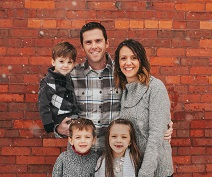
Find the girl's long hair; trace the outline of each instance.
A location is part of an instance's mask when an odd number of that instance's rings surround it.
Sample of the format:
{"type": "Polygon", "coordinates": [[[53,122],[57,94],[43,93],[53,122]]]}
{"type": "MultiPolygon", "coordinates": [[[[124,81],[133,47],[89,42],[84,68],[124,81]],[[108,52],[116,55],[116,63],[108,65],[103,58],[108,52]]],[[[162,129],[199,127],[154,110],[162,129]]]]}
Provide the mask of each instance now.
{"type": "Polygon", "coordinates": [[[150,64],[146,55],[146,53],[145,49],[140,42],[137,41],[132,39],[129,39],[125,40],[119,44],[115,52],[115,62],[114,77],[116,89],[117,88],[125,89],[127,82],[126,76],[121,72],[119,62],[119,54],[122,47],[125,46],[129,48],[138,59],[140,63],[140,66],[138,71],[137,76],[140,82],[143,83],[148,86],[150,78],[150,64]]]}
{"type": "MultiPolygon", "coordinates": [[[[109,140],[110,132],[111,127],[116,124],[125,125],[129,126],[130,130],[130,143],[131,143],[129,147],[130,151],[130,156],[134,166],[135,170],[135,176],[139,175],[138,174],[138,172],[141,166],[142,158],[142,154],[138,147],[136,143],[136,136],[134,128],[132,122],[126,119],[124,119],[120,118],[111,122],[106,133],[105,140],[105,151],[102,160],[105,158],[105,177],[115,177],[114,175],[113,168],[114,160],[113,151],[109,144],[109,140]]],[[[100,165],[101,167],[101,162],[100,165]]]]}

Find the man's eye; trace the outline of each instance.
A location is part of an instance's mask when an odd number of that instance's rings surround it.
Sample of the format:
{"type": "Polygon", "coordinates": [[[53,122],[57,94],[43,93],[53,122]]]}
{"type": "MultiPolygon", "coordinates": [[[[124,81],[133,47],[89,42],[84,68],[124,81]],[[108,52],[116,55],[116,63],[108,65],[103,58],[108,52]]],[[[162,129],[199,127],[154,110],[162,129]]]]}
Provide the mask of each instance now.
{"type": "Polygon", "coordinates": [[[91,44],[91,41],[86,41],[85,44],[87,45],[91,44]]]}
{"type": "Polygon", "coordinates": [[[97,39],[96,42],[99,43],[103,40],[100,39],[97,39]]]}

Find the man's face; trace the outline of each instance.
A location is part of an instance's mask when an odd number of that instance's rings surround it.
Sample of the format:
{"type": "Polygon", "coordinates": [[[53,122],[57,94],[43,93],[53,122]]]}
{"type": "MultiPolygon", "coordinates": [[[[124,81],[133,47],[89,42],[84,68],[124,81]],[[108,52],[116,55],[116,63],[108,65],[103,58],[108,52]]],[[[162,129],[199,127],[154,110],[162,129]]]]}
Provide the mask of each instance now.
{"type": "Polygon", "coordinates": [[[107,49],[109,45],[108,41],[105,41],[105,39],[101,30],[99,29],[92,29],[94,30],[90,30],[83,33],[83,49],[88,59],[88,61],[90,65],[93,69],[103,69],[105,66],[106,62],[105,55],[106,49],[107,49]]]}

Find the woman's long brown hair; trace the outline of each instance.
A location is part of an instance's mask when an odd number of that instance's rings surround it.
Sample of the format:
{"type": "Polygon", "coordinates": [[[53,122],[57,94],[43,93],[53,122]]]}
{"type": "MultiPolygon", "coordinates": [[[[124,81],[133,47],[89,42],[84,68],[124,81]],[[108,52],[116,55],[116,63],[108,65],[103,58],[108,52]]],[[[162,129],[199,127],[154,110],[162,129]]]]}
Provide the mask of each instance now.
{"type": "Polygon", "coordinates": [[[125,89],[126,83],[127,85],[127,80],[124,74],[121,72],[119,62],[119,54],[122,47],[125,46],[129,48],[138,59],[140,63],[140,66],[137,75],[140,82],[146,84],[144,85],[148,85],[149,84],[150,76],[150,64],[146,55],[146,53],[145,49],[140,42],[137,41],[132,39],[127,39],[119,44],[115,52],[115,62],[114,77],[116,89],[117,88],[125,89]]]}

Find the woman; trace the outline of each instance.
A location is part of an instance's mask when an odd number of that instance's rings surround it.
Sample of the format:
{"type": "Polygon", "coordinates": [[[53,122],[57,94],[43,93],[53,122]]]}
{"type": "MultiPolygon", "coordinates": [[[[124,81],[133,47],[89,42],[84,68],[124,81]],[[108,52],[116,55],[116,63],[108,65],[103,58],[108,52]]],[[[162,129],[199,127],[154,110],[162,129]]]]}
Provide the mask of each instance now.
{"type": "Polygon", "coordinates": [[[121,117],[126,117],[131,121],[132,121],[136,130],[137,138],[137,142],[144,155],[142,164],[139,173],[138,177],[171,177],[173,174],[172,153],[170,144],[168,140],[164,140],[164,134],[168,128],[167,126],[170,121],[170,103],[167,91],[162,81],[150,75],[150,65],[148,61],[144,47],[137,41],[130,39],[120,43],[115,53],[115,70],[114,75],[116,87],[121,87],[123,91],[121,102],[121,117]]]}

